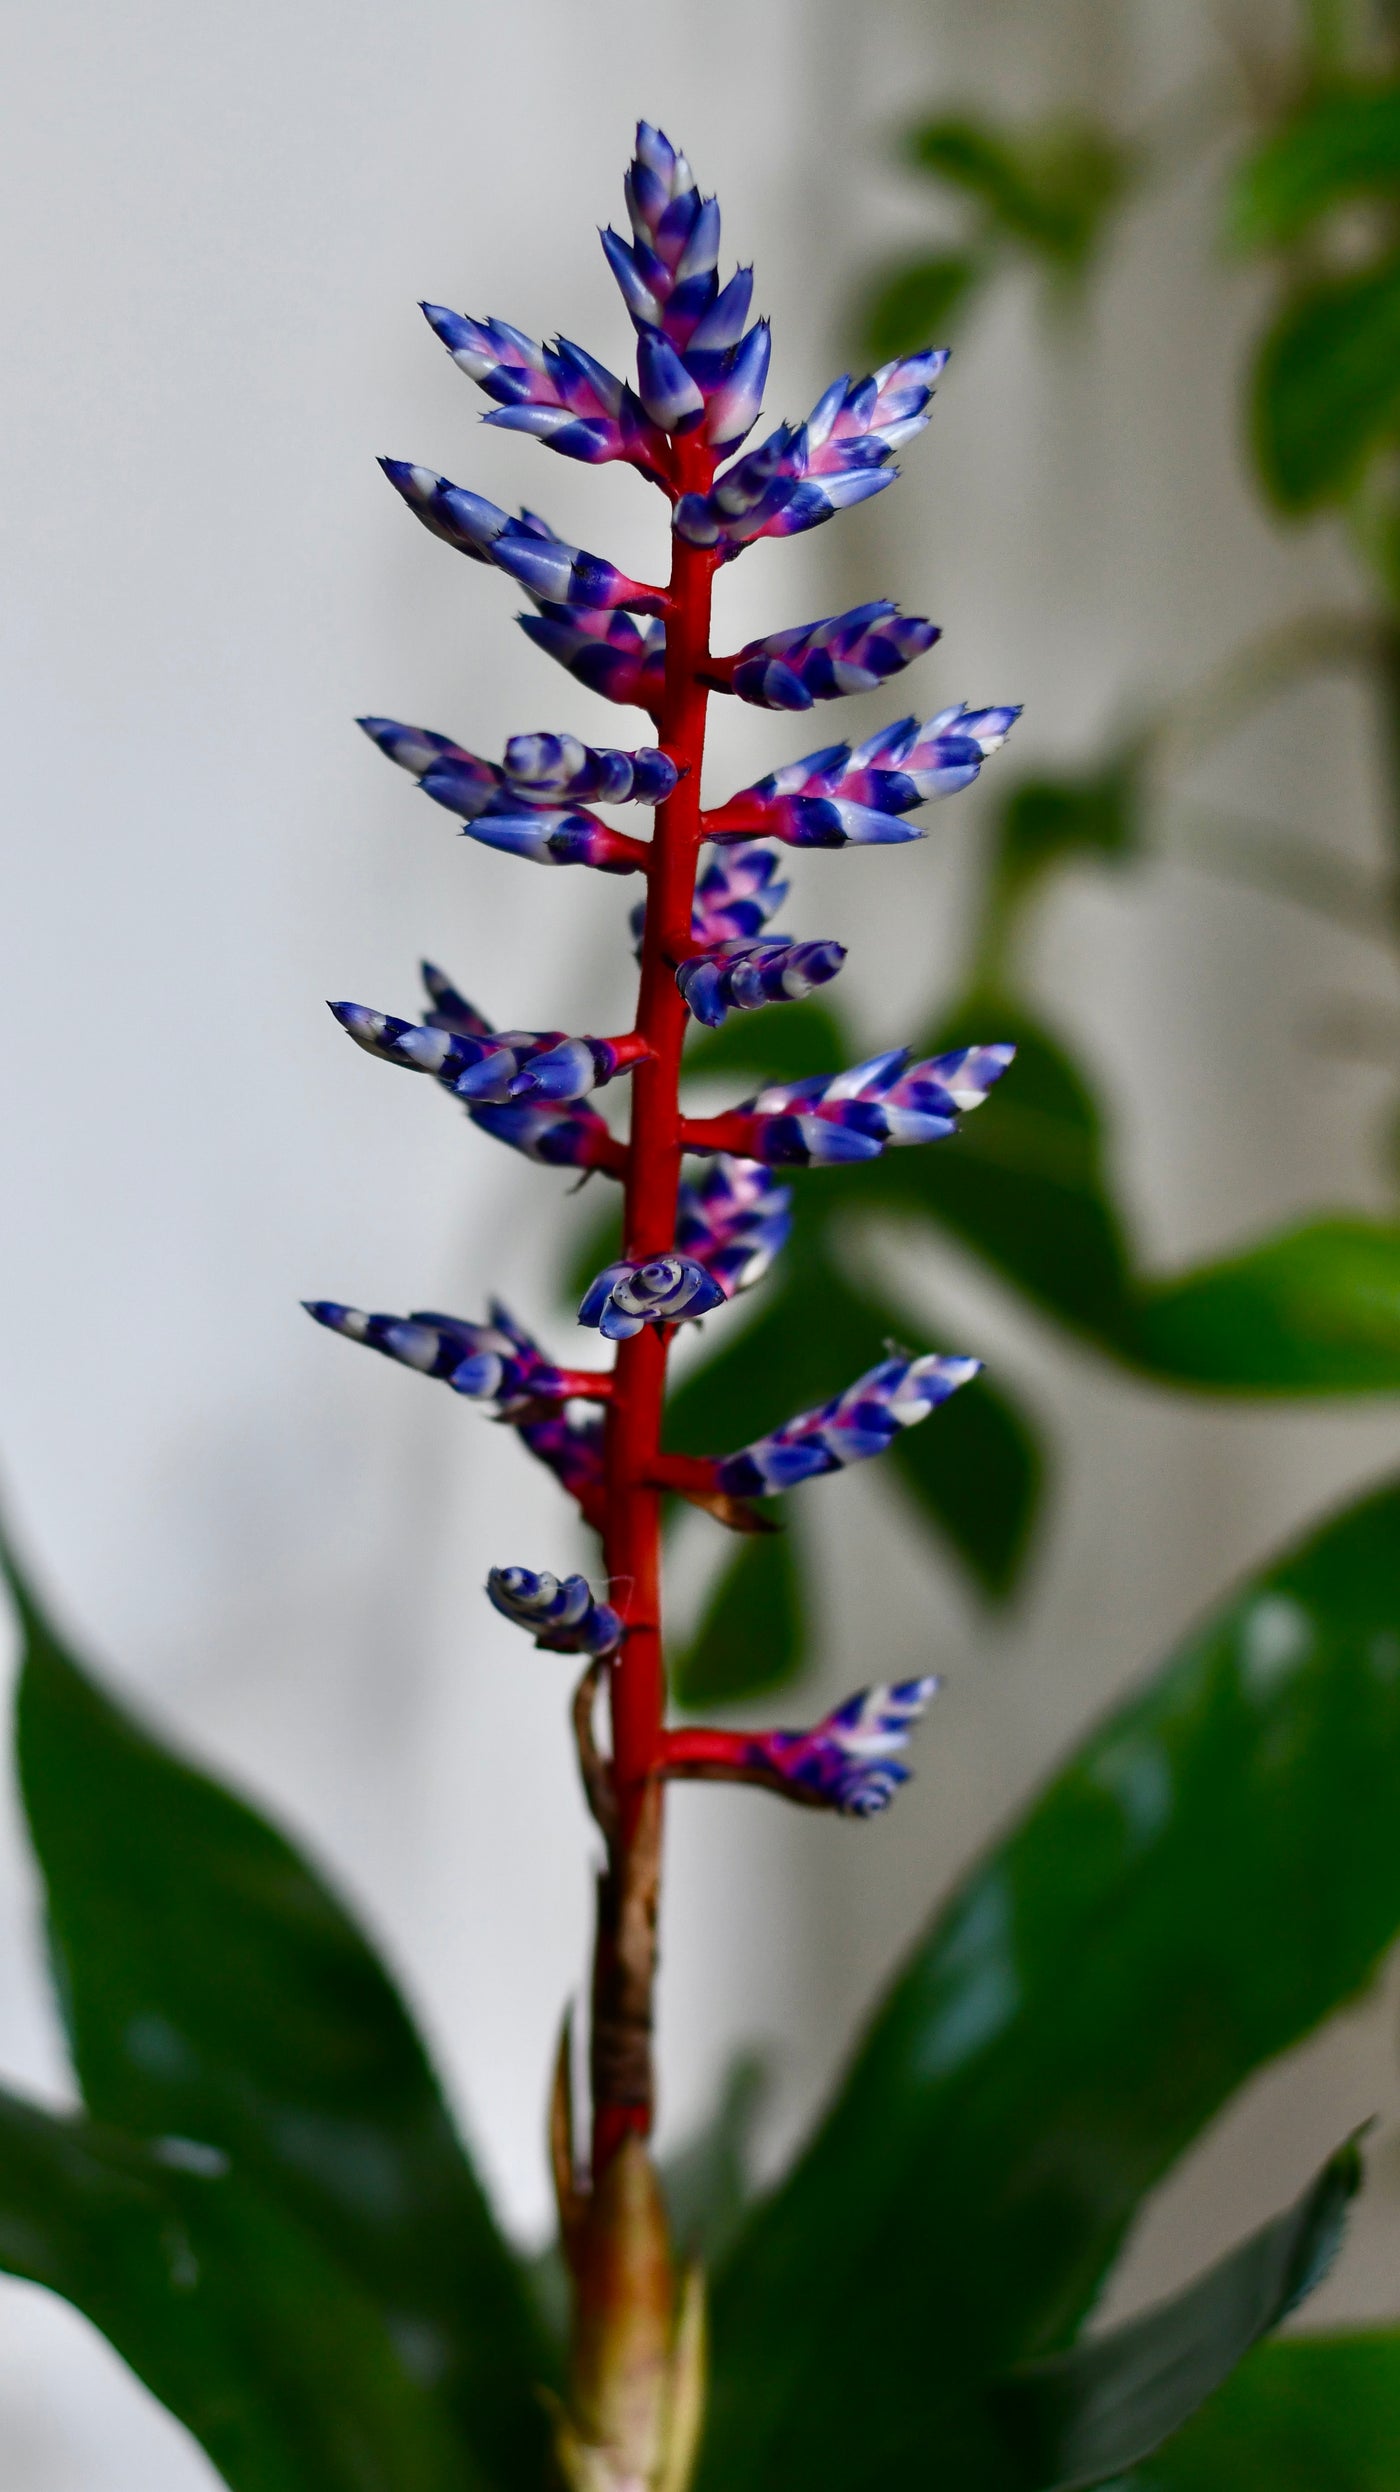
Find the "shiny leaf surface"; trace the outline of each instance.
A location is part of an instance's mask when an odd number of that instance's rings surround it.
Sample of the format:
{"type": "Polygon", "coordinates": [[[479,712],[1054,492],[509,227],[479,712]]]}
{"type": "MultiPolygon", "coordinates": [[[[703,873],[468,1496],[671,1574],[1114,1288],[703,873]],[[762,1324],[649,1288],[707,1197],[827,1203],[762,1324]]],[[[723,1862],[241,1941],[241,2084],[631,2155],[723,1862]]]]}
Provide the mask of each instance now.
{"type": "Polygon", "coordinates": [[[1377,2331],[1333,2336],[1300,2335],[1260,2346],[1188,2425],[1130,2478],[1132,2492],[1393,2492],[1400,2479],[1400,2332],[1377,2331]]]}
{"type": "Polygon", "coordinates": [[[61,2119],[0,2090],[0,2268],[52,2290],[84,2312],[158,2398],[195,2436],[234,2492],[479,2492],[485,2481],[447,2435],[440,2406],[414,2371],[411,2346],[394,2342],[382,2316],[296,2222],[272,2206],[213,2150],[176,2137],[150,2145],[81,2118],[61,2119]]]}
{"type": "Polygon", "coordinates": [[[1400,1490],[1392,1486],[1338,1517],[1248,1585],[1097,1730],[1011,1834],[957,1889],[886,1999],[833,2109],[794,2172],[748,2226],[716,2288],[714,2396],[705,2492],[749,2492],[779,2479],[856,2492],[936,2461],[961,2492],[1007,2492],[1006,2459],[984,2408],[985,2382],[1073,2339],[1145,2195],[1245,2079],[1366,1985],[1400,1924],[1400,1490]]]}
{"type": "Polygon", "coordinates": [[[1229,2253],[1182,2292],[1125,2325],[1085,2340],[1058,2357],[1028,2367],[994,2391],[993,2405],[1027,2492],[1078,2492],[1120,2476],[1166,2442],[1229,2375],[1250,2349],[1306,2297],[1328,2270],[1340,2242],[1347,2206],[1360,2182],[1360,2159],[1354,2144],[1334,2155],[1299,2202],[1229,2253]]]}
{"type": "Polygon", "coordinates": [[[1227,231],[1235,246],[1248,250],[1275,248],[1295,241],[1315,220],[1361,197],[1394,198],[1400,187],[1400,86],[1388,84],[1337,89],[1317,93],[1247,158],[1232,180],[1227,207],[1227,231]]]}
{"type": "Polygon", "coordinates": [[[1279,508],[1292,513],[1308,512],[1354,485],[1375,449],[1393,442],[1400,425],[1400,255],[1310,287],[1287,304],[1261,346],[1254,377],[1253,430],[1256,459],[1266,488],[1279,508]]]}
{"type": "Polygon", "coordinates": [[[183,2135],[223,2150],[268,2200],[297,2219],[355,2282],[398,2341],[407,2344],[486,2470],[503,2480],[539,2463],[545,2438],[534,2393],[536,2350],[517,2273],[455,2135],[417,2036],[384,1970],[338,1899],[284,1836],[247,1803],[186,1762],[98,1688],[59,1641],[10,1559],[6,1564],[25,1635],[17,1733],[23,1798],[45,1881],[52,1952],[75,2069],[90,2111],[136,2136],[183,2135]]]}

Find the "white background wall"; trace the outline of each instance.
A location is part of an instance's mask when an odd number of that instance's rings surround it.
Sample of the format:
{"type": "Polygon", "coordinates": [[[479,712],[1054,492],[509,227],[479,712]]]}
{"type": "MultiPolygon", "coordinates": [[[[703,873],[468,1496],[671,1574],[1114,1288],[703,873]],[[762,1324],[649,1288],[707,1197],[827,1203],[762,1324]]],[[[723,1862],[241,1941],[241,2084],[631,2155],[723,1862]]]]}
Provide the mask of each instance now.
{"type": "MultiPolygon", "coordinates": [[[[879,161],[884,134],[922,98],[978,96],[1015,111],[1068,91],[1136,114],[1208,58],[1207,10],[1195,0],[951,0],[628,6],[621,0],[335,0],[51,2],[0,19],[5,255],[3,728],[5,1029],[0,1442],[13,1510],[66,1613],[113,1675],[309,1835],[394,1954],[508,2217],[543,2229],[542,2078],[559,2006],[584,1961],[588,1843],[565,1749],[565,1666],[531,1653],[479,1596],[488,1563],[578,1558],[550,1484],[455,1405],[312,1331],[300,1295],[476,1308],[491,1285],[544,1321],[564,1191],[351,1054],[322,1010],[328,993],[409,1009],[423,948],[506,1020],[608,1026],[627,966],[618,889],[469,851],[354,734],[358,709],[426,721],[487,749],[535,723],[599,731],[605,714],[512,630],[512,593],[417,531],[375,472],[376,450],[424,459],[642,569],[662,558],[658,511],[628,477],[582,470],[490,433],[413,309],[422,293],[625,354],[625,326],[591,230],[618,212],[631,120],[643,110],[686,144],[778,324],[772,411],[798,413],[830,373],[854,273],[917,205],[879,161]]],[[[695,2120],[736,2040],[768,2043],[780,2074],[770,2152],[811,2113],[874,1986],[951,1874],[1091,1715],[1243,1564],[1393,1456],[1393,1413],[1221,1410],[1146,1391],[1070,1353],[951,1252],[901,1271],[1053,1424],[1065,1456],[1032,1600],[995,1631],[901,1534],[869,1475],[831,1491],[824,1515],[825,1687],[938,1661],[953,1682],[923,1742],[919,1783],[886,1826],[847,1833],[731,1795],[679,1795],[667,1910],[663,2065],[668,2135],[695,2120]]],[[[1006,293],[957,358],[901,491],[800,547],[755,550],[724,583],[735,636],[886,592],[945,625],[920,685],[935,699],[1024,699],[1017,763],[1083,752],[1141,696],[1192,682],[1248,629],[1350,588],[1326,538],[1271,535],[1236,472],[1234,387],[1252,282],[1212,265],[1207,181],[1133,223],[1094,315],[1051,347],[1032,294],[1006,293]]],[[[1118,1169],[1146,1251],[1165,1262],[1208,1252],[1294,1210],[1380,1199],[1374,1136],[1387,1088],[1307,1047],[1306,1022],[1337,989],[1386,997],[1383,963],[1283,908],[1165,865],[1061,890],[1037,935],[1036,986],[1092,1061],[1118,1116],[1118,1169]]],[[[0,2283],[0,2476],[8,2492],[197,2492],[211,2470],[77,2318],[28,2288],[0,2283]]],[[[1355,2118],[1397,2110],[1391,2010],[1378,2003],[1249,2092],[1150,2217],[1124,2291],[1141,2299],[1278,2201],[1355,2118]]],[[[845,986],[874,1043],[892,1042],[954,974],[975,840],[975,797],[935,819],[924,848],[800,866],[800,921],[852,941],[845,986]]],[[[1239,741],[1202,786],[1366,856],[1376,841],[1363,710],[1319,693],[1239,741]]],[[[39,1967],[33,1882],[8,1787],[0,1827],[0,2067],[50,2099],[68,2089],[39,1967]]],[[[1397,2308],[1400,2169],[1386,2128],[1351,2252],[1316,2316],[1397,2308]]],[[[715,784],[784,758],[794,730],[723,706],[715,784]]]]}

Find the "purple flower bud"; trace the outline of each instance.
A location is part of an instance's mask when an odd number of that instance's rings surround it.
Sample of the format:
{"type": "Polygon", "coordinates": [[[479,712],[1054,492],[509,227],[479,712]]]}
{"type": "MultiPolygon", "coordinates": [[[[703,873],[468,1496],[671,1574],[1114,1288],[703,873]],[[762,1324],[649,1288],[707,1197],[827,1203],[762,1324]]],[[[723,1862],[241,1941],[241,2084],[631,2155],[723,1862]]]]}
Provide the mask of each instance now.
{"type": "Polygon", "coordinates": [[[676,972],[676,982],[693,1016],[707,1026],[720,1027],[730,1009],[749,1010],[768,1003],[803,999],[838,973],[846,956],[845,947],[832,941],[795,942],[776,936],[765,939],[732,941],[685,961],[676,972]]]}
{"type": "Polygon", "coordinates": [[[665,625],[659,618],[638,624],[629,613],[547,604],[541,612],[516,618],[528,637],[588,688],[613,701],[659,712],[664,684],[665,625]]]}
{"type": "Polygon", "coordinates": [[[606,610],[621,607],[652,613],[664,613],[666,592],[636,582],[602,558],[584,552],[556,538],[544,538],[523,532],[498,535],[492,546],[492,559],[533,596],[548,604],[572,604],[606,610]]]}
{"type": "Polygon", "coordinates": [[[876,600],[837,616],[751,642],[737,654],[729,688],[745,701],[774,710],[804,710],[814,702],[874,688],[931,647],[939,636],[938,628],[924,618],[902,616],[890,601],[876,600]]]}
{"type": "Polygon", "coordinates": [[[657,330],[645,328],[640,332],[637,351],[639,396],[647,413],[663,432],[674,434],[689,432],[705,413],[705,398],[669,340],[657,330]]]}
{"type": "Polygon", "coordinates": [[[683,1255],[699,1263],[729,1299],[760,1281],[788,1240],[792,1219],[792,1190],[777,1185],[761,1165],[720,1154],[695,1181],[681,1184],[677,1208],[676,1245],[683,1255]]]}
{"type": "Polygon", "coordinates": [[[613,1608],[596,1600],[583,1576],[573,1575],[560,1579],[517,1566],[491,1569],[486,1586],[489,1599],[500,1613],[533,1633],[540,1649],[604,1657],[617,1649],[623,1637],[623,1622],[613,1608]]]}
{"type": "Polygon", "coordinates": [[[494,544],[512,524],[507,513],[483,498],[455,485],[426,467],[384,457],[378,464],[421,522],[444,541],[478,561],[492,562],[494,544]]]}
{"type": "Polygon", "coordinates": [[[846,1815],[870,1816],[885,1809],[910,1772],[901,1759],[911,1728],[939,1688],[939,1679],[930,1676],[860,1691],[807,1731],[774,1731],[752,1739],[753,1763],[771,1770],[777,1784],[846,1815]]]}
{"type": "Polygon", "coordinates": [[[577,1319],[581,1325],[598,1328],[609,1340],[625,1340],[639,1333],[646,1323],[672,1323],[700,1318],[724,1302],[725,1292],[700,1263],[682,1255],[667,1254],[639,1264],[624,1260],[609,1265],[592,1282],[581,1303],[577,1319]]]}
{"type": "Polygon", "coordinates": [[[892,1357],[865,1374],[844,1393],[819,1408],[798,1415],[763,1438],[714,1464],[714,1484],[726,1494],[749,1497],[781,1493],[800,1482],[866,1460],[885,1451],[900,1430],[918,1423],[981,1370],[980,1360],[932,1355],[892,1357]]]}
{"type": "Polygon", "coordinates": [[[505,1105],[474,1105],[470,1111],[474,1124],[543,1166],[600,1169],[619,1178],[625,1170],[626,1148],[613,1137],[601,1115],[585,1105],[555,1106],[512,1103],[505,1105]]]}
{"type": "Polygon", "coordinates": [[[743,338],[752,297],[753,275],[751,266],[739,269],[718,294],[710,308],[697,323],[688,341],[688,354],[716,353],[738,347],[743,338]]]}
{"type": "Polygon", "coordinates": [[[767,321],[757,323],[736,348],[724,374],[709,394],[705,415],[705,438],[722,453],[735,449],[751,429],[761,411],[771,352],[771,333],[767,321]]]}
{"type": "Polygon", "coordinates": [[[696,888],[691,929],[697,945],[711,946],[735,939],[759,935],[788,895],[788,884],[777,879],[780,861],[771,850],[758,845],[728,845],[701,873],[696,888]]]}

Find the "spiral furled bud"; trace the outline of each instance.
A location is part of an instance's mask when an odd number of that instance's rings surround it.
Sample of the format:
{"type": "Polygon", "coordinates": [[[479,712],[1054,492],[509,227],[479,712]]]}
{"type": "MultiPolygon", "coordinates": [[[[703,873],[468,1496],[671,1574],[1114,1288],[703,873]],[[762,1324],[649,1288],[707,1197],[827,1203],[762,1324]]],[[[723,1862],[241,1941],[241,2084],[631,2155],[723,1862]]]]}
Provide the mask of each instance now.
{"type": "Polygon", "coordinates": [[[771,1166],[832,1164],[878,1156],[886,1147],[940,1140],[955,1132],[958,1114],[980,1105],[1014,1057],[1014,1046],[1004,1043],[956,1050],[937,1058],[912,1062],[908,1049],[889,1051],[834,1076],[815,1076],[795,1083],[770,1085],[735,1111],[710,1120],[689,1120],[684,1128],[687,1148],[721,1150],[771,1166]]]}
{"type": "Polygon", "coordinates": [[[886,1450],[900,1430],[918,1423],[981,1371],[978,1359],[931,1355],[888,1358],[826,1404],[793,1418],[766,1436],[714,1464],[714,1485],[725,1493],[745,1497],[782,1493],[800,1482],[871,1458],[886,1450]]]}
{"type": "Polygon", "coordinates": [[[894,481],[893,453],[924,427],[935,382],[948,358],[941,348],[892,361],[859,382],[844,374],[827,389],[803,425],[784,425],[719,476],[709,493],[683,495],[673,516],[675,532],[693,545],[717,547],[726,559],[759,536],[790,536],[819,524],[894,481]]]}
{"type": "Polygon", "coordinates": [[[926,652],[939,637],[939,628],[924,618],[903,616],[889,600],[875,600],[841,614],[747,643],[732,663],[728,688],[747,702],[774,710],[803,711],[817,702],[873,689],[926,652]]]}
{"type": "Polygon", "coordinates": [[[698,1260],[669,1253],[638,1264],[624,1259],[610,1264],[593,1281],[579,1306],[578,1323],[600,1329],[606,1339],[618,1341],[634,1337],[647,1323],[667,1324],[698,1319],[724,1302],[726,1292],[698,1260]]]}
{"type": "Polygon", "coordinates": [[[719,1155],[694,1182],[683,1183],[678,1194],[676,1248],[703,1267],[728,1299],[752,1287],[763,1277],[788,1240],[792,1218],[792,1190],[778,1185],[760,1164],[719,1155]]]}
{"type": "Polygon", "coordinates": [[[501,1614],[533,1633],[540,1649],[605,1657],[621,1644],[624,1624],[615,1609],[595,1599],[585,1578],[574,1574],[561,1579],[518,1566],[491,1569],[486,1587],[490,1601],[501,1614]]]}
{"type": "Polygon", "coordinates": [[[893,723],[856,748],[842,743],[817,750],[770,774],[704,817],[706,836],[721,841],[771,836],[791,845],[826,847],[903,842],[923,836],[922,830],[901,818],[920,803],[957,792],[975,780],[986,757],[1001,747],[1020,713],[1017,705],[975,710],[956,704],[921,725],[911,717],[893,723]]]}
{"type": "Polygon", "coordinates": [[[768,1003],[803,999],[837,975],[846,957],[845,946],[826,940],[798,942],[776,936],[757,941],[734,940],[684,962],[676,973],[676,983],[694,1018],[711,1028],[721,1026],[730,1009],[749,1010],[768,1003]]]}

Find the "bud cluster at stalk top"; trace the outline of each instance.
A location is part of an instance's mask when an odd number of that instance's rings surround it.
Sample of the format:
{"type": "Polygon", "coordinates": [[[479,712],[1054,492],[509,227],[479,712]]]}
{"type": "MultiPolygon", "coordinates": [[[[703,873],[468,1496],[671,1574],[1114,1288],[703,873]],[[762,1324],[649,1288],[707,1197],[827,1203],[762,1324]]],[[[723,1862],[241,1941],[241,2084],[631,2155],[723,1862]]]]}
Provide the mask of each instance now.
{"type": "MultiPolygon", "coordinates": [[[[635,369],[620,374],[568,337],[537,341],[498,315],[425,302],[424,316],[456,368],[486,396],[485,422],[580,463],[630,466],[670,504],[671,585],[638,579],[561,535],[531,506],[513,513],[425,464],[391,457],[380,463],[405,505],[436,540],[524,591],[523,631],[582,687],[650,723],[618,741],[533,725],[480,753],[451,733],[371,714],[359,722],[373,744],[473,841],[526,862],[641,878],[630,926],[645,972],[638,1026],[611,1035],[497,1027],[437,968],[425,964],[419,1016],[346,999],[330,1006],[342,1030],[376,1061],[430,1076],[405,1097],[447,1093],[472,1126],[543,1166],[626,1181],[629,1214],[648,1169],[593,1095],[627,1100],[630,1075],[674,1081],[678,1018],[705,1026],[800,999],[840,975],[847,950],[834,936],[776,928],[790,896],[780,851],[894,847],[926,836],[918,810],[971,784],[1014,727],[1016,707],[955,702],[810,751],[700,811],[700,727],[690,745],[673,721],[704,692],[785,714],[878,688],[927,654],[939,627],[880,598],[758,636],[728,655],[703,648],[710,576],[756,540],[800,534],[894,483],[897,455],[926,427],[947,351],[935,346],[831,383],[802,422],[782,422],[755,439],[771,357],[768,321],[752,317],[753,271],[720,272],[720,211],[663,132],[642,122],[625,184],[627,233],[606,228],[601,241],[634,331],[635,369]],[[659,878],[669,917],[649,921],[659,878]],[[597,812],[630,807],[627,831],[597,812]]],[[[561,1365],[496,1301],[484,1323],[452,1315],[367,1313],[332,1298],[307,1302],[315,1321],[472,1401],[544,1463],[607,1548],[620,1497],[675,1487],[725,1520],[757,1522],[755,1501],[873,1457],[977,1377],[977,1360],[894,1349],[883,1363],[728,1455],[670,1458],[657,1446],[649,1477],[620,1470],[613,1431],[627,1375],[658,1376],[678,1326],[728,1320],[728,1302],[760,1283],[789,1238],[793,1202],[773,1169],[857,1161],[949,1138],[1008,1068],[1014,1051],[990,1033],[986,1042],[922,1061],[896,1046],[841,1072],[779,1081],[705,1119],[676,1114],[667,1130],[688,1157],[668,1238],[630,1239],[584,1292],[578,1319],[591,1343],[621,1344],[617,1369],[561,1365]]],[[[670,1734],[676,1770],[733,1771],[850,1815],[881,1808],[907,1771],[895,1756],[935,1682],[926,1678],[866,1690],[809,1732],[670,1734]]],[[[516,1565],[491,1570],[491,1602],[544,1646],[625,1672],[635,1584],[623,1571],[605,1585],[516,1565]]]]}

